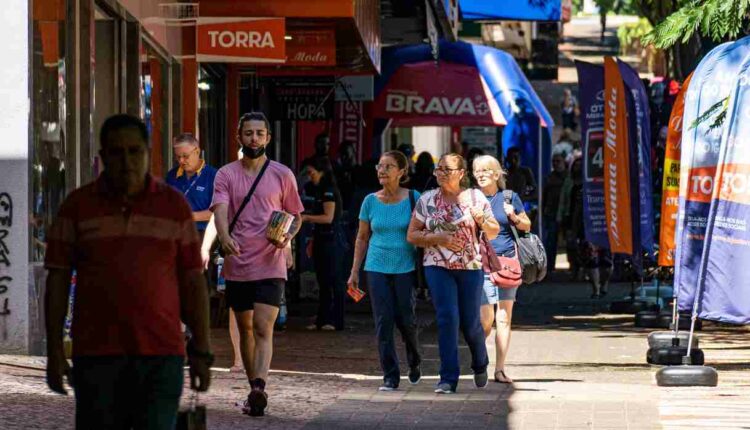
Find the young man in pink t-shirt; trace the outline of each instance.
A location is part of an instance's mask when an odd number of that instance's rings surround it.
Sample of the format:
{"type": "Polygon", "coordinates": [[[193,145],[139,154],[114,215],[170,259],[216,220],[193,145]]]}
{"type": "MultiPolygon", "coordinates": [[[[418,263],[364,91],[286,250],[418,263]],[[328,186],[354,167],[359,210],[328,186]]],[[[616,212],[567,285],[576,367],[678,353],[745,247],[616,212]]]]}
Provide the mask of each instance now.
{"type": "Polygon", "coordinates": [[[267,403],[265,390],[272,354],[273,325],[278,313],[287,275],[287,268],[284,249],[298,231],[300,224],[300,214],[304,209],[297,190],[296,179],[291,170],[282,164],[268,160],[265,150],[271,139],[269,122],[263,113],[245,113],[239,120],[237,138],[243,154],[243,158],[221,168],[216,175],[213,201],[210,208],[214,213],[218,237],[225,254],[224,271],[227,304],[234,310],[240,333],[240,346],[242,358],[251,389],[243,411],[251,416],[262,416],[267,403]],[[274,244],[266,238],[266,228],[274,211],[284,211],[294,216],[295,220],[284,242],[274,244]],[[269,163],[247,205],[239,214],[235,227],[230,235],[229,227],[251,187],[267,162],[269,163]]]}

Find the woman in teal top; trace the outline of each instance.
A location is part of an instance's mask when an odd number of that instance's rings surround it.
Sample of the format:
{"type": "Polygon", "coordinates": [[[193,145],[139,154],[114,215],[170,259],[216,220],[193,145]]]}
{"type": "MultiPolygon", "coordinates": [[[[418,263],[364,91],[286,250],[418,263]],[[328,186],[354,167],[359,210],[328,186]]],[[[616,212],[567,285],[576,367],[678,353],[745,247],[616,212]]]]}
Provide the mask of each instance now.
{"type": "Polygon", "coordinates": [[[382,190],[367,196],[362,205],[352,270],[348,282],[349,287],[358,287],[360,269],[366,253],[365,271],[370,292],[381,364],[384,376],[380,391],[392,391],[398,388],[400,380],[399,362],[394,343],[394,325],[398,328],[405,343],[407,358],[410,369],[408,375],[409,383],[416,384],[421,378],[421,358],[418,349],[414,287],[416,281],[415,270],[415,248],[406,241],[407,231],[413,209],[412,201],[417,202],[420,195],[401,186],[407,179],[408,162],[405,155],[397,150],[384,153],[376,167],[382,190]]]}

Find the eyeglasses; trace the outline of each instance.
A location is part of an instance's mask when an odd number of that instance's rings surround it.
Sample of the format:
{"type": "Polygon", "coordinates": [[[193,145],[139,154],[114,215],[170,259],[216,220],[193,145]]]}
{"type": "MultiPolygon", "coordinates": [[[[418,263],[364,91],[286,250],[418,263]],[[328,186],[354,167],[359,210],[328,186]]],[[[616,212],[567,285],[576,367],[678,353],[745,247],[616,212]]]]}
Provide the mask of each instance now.
{"type": "Polygon", "coordinates": [[[193,154],[198,152],[199,150],[200,149],[196,148],[193,150],[186,154],[175,154],[175,159],[180,160],[185,159],[189,159],[193,154]]]}
{"type": "Polygon", "coordinates": [[[459,171],[464,169],[458,168],[439,167],[434,170],[434,174],[441,174],[446,175],[451,173],[455,171],[459,171]]]}
{"type": "Polygon", "coordinates": [[[376,170],[383,170],[388,171],[392,168],[398,168],[398,166],[391,164],[379,164],[375,165],[375,167],[376,170]]]}
{"type": "Polygon", "coordinates": [[[478,170],[474,170],[473,173],[475,177],[484,176],[489,176],[495,173],[495,171],[490,169],[480,169],[478,170]]]}

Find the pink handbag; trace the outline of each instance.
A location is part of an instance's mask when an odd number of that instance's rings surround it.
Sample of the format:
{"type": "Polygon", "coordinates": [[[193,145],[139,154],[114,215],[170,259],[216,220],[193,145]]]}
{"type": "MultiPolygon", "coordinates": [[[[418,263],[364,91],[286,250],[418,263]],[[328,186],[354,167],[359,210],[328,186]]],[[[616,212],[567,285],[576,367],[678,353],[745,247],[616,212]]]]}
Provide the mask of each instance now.
{"type": "Polygon", "coordinates": [[[480,252],[484,271],[489,274],[489,278],[493,284],[500,288],[515,288],[521,285],[522,281],[522,269],[519,261],[517,257],[511,258],[497,255],[494,250],[491,244],[482,232],[479,237],[480,252]]]}

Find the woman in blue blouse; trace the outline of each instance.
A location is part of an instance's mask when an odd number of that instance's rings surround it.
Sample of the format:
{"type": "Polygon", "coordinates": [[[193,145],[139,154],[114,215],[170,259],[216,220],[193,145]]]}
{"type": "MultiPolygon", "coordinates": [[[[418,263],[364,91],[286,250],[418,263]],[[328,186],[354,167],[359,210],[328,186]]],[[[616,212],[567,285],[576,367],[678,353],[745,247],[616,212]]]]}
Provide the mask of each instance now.
{"type": "MultiPolygon", "coordinates": [[[[519,195],[513,192],[509,203],[505,201],[504,192],[506,186],[504,172],[498,160],[491,156],[484,155],[474,159],[472,169],[479,188],[490,202],[494,216],[500,225],[500,232],[496,238],[489,241],[497,255],[511,258],[516,256],[516,247],[511,225],[519,231],[528,232],[532,226],[519,195]]],[[[485,293],[482,300],[481,315],[481,321],[486,337],[491,333],[492,323],[496,325],[495,346],[496,344],[495,381],[502,383],[512,383],[512,379],[505,374],[505,361],[509,348],[511,333],[511,323],[513,307],[516,296],[517,288],[499,288],[490,281],[489,276],[485,273],[484,288],[485,293]]]]}
{"type": "Polygon", "coordinates": [[[401,376],[394,341],[394,324],[400,331],[406,347],[407,359],[410,369],[408,375],[409,383],[416,384],[421,378],[420,363],[421,359],[418,347],[414,287],[416,281],[415,272],[415,248],[407,242],[406,237],[414,203],[421,195],[400,186],[408,180],[408,162],[406,156],[397,150],[384,153],[376,166],[379,182],[383,188],[379,191],[368,195],[363,202],[359,217],[359,228],[355,246],[354,260],[348,284],[351,288],[359,285],[359,274],[363,259],[367,255],[364,269],[367,278],[375,323],[381,365],[384,375],[380,391],[392,391],[398,388],[401,376]]]}

